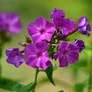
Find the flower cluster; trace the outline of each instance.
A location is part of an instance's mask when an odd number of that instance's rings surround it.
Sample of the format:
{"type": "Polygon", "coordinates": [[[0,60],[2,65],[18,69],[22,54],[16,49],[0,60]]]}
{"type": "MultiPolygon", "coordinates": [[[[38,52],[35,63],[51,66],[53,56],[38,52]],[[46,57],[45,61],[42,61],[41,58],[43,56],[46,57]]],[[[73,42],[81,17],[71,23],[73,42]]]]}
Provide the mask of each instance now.
{"type": "Polygon", "coordinates": [[[25,61],[25,63],[29,66],[33,67],[34,68],[42,68],[44,70],[48,68],[52,63],[50,62],[51,58],[57,60],[58,58],[60,67],[65,67],[69,65],[70,64],[74,64],[77,60],[78,62],[79,57],[79,53],[85,48],[84,42],[81,40],[76,39],[74,42],[75,43],[69,43],[67,37],[75,32],[78,31],[84,35],[90,36],[89,35],[88,31],[92,31],[91,30],[90,24],[88,24],[88,20],[86,16],[85,18],[84,16],[79,19],[78,26],[76,26],[75,21],[71,19],[66,18],[65,16],[66,16],[63,10],[59,10],[55,8],[52,12],[50,16],[53,22],[48,21],[43,17],[38,18],[33,22],[28,25],[28,32],[32,39],[32,42],[31,39],[28,37],[26,37],[26,43],[20,43],[20,45],[24,46],[24,50],[20,52],[18,48],[14,48],[10,50],[8,50],[7,48],[6,53],[8,57],[7,62],[11,64],[13,64],[17,67],[18,67],[25,61]],[[24,60],[23,53],[26,57],[24,60]],[[56,50],[55,52],[53,51],[56,50]],[[52,48],[54,49],[51,49],[52,48]]]}
{"type": "Polygon", "coordinates": [[[16,14],[12,13],[0,13],[0,31],[4,32],[8,30],[10,34],[15,34],[19,32],[21,32],[22,28],[22,26],[21,22],[19,18],[16,14]]]}

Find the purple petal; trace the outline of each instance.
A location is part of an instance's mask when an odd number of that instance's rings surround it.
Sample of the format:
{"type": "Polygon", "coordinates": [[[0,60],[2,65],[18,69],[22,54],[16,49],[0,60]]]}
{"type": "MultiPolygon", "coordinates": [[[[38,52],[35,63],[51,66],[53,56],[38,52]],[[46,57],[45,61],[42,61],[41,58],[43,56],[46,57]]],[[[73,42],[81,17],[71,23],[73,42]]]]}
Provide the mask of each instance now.
{"type": "Polygon", "coordinates": [[[78,53],[79,52],[79,48],[77,46],[73,44],[69,44],[67,49],[71,52],[77,52],[78,53]]]}
{"type": "Polygon", "coordinates": [[[37,33],[38,33],[38,32],[35,22],[34,24],[33,22],[29,24],[28,27],[28,32],[30,35],[31,36],[37,33]]]}
{"type": "Polygon", "coordinates": [[[27,65],[33,67],[34,68],[38,67],[36,65],[37,60],[36,57],[34,57],[30,56],[26,58],[26,63],[27,65]]]}
{"type": "Polygon", "coordinates": [[[7,26],[9,31],[11,34],[15,34],[19,32],[21,32],[23,27],[21,22],[19,18],[16,14],[12,13],[9,13],[7,16],[7,23],[5,23],[9,26],[7,26]]]}
{"type": "Polygon", "coordinates": [[[53,55],[53,56],[56,61],[59,56],[59,53],[57,53],[53,55]]]}
{"type": "Polygon", "coordinates": [[[76,25],[74,21],[75,20],[69,20],[71,19],[64,18],[63,21],[61,29],[62,27],[62,33],[65,35],[67,35],[71,32],[76,29],[76,25]]]}
{"type": "Polygon", "coordinates": [[[35,23],[36,22],[39,27],[42,26],[40,27],[44,27],[46,23],[45,18],[43,16],[41,17],[37,19],[36,19],[35,23]]]}
{"type": "Polygon", "coordinates": [[[62,48],[62,50],[65,49],[68,45],[68,43],[66,41],[62,41],[62,42],[59,47],[59,51],[61,51],[62,48]]]}
{"type": "Polygon", "coordinates": [[[87,25],[88,25],[88,18],[84,16],[82,18],[81,16],[78,22],[78,26],[81,27],[87,25]]]}
{"type": "Polygon", "coordinates": [[[53,34],[47,33],[45,33],[45,39],[49,42],[50,42],[53,34]]]}
{"type": "Polygon", "coordinates": [[[28,44],[30,45],[26,45],[25,50],[25,55],[29,56],[29,55],[33,54],[31,55],[35,55],[38,50],[37,49],[35,46],[35,44],[28,44]]]}
{"type": "Polygon", "coordinates": [[[42,51],[43,52],[49,49],[49,47],[47,43],[45,42],[41,42],[36,44],[37,49],[42,51]]]}
{"type": "Polygon", "coordinates": [[[63,10],[59,10],[55,8],[54,9],[51,14],[50,16],[52,20],[53,19],[56,17],[65,17],[65,14],[63,10]]]}
{"type": "Polygon", "coordinates": [[[85,50],[85,46],[83,41],[81,40],[76,39],[74,43],[78,48],[80,53],[84,48],[85,50]]]}
{"type": "Polygon", "coordinates": [[[7,16],[6,13],[0,13],[0,30],[5,31],[7,30],[6,21],[7,16]]]}
{"type": "Polygon", "coordinates": [[[87,30],[90,31],[91,31],[91,27],[89,23],[87,26],[87,30]]]}
{"type": "Polygon", "coordinates": [[[79,59],[79,55],[78,52],[70,52],[67,58],[69,63],[72,64],[73,64],[79,59]]]}
{"type": "Polygon", "coordinates": [[[59,57],[60,68],[61,67],[67,67],[68,66],[68,62],[67,57],[63,56],[61,57],[59,57]]]}
{"type": "Polygon", "coordinates": [[[22,28],[22,25],[20,21],[17,21],[16,23],[11,26],[10,25],[9,32],[12,34],[16,34],[20,32],[21,32],[22,28]]]}

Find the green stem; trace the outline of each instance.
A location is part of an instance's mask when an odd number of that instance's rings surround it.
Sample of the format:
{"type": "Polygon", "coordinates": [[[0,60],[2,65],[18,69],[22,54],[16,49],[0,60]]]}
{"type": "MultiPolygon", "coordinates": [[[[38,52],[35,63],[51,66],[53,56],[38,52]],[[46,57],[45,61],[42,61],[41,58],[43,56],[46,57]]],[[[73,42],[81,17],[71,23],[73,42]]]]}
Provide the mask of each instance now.
{"type": "Polygon", "coordinates": [[[33,90],[31,91],[34,92],[35,92],[36,87],[37,83],[37,79],[39,71],[39,68],[36,68],[35,80],[34,83],[35,81],[35,86],[33,90]]]}
{"type": "MultiPolygon", "coordinates": [[[[89,66],[89,81],[88,92],[92,92],[92,55],[91,58],[89,66]]],[[[92,54],[92,49],[91,51],[91,56],[92,54]]],[[[92,45],[91,44],[91,46],[92,46],[92,45]]]]}
{"type": "Polygon", "coordinates": [[[1,61],[2,53],[2,48],[0,46],[0,77],[1,79],[2,71],[1,61]]]}

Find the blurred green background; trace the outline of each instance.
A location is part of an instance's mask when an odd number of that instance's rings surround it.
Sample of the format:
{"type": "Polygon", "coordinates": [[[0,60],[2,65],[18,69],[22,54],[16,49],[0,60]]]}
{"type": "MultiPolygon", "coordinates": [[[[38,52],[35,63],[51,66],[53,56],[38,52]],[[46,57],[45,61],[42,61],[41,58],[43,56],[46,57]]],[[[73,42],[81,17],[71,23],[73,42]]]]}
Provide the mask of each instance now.
{"type": "MultiPolygon", "coordinates": [[[[82,16],[87,16],[89,20],[89,21],[92,25],[92,0],[0,0],[0,12],[13,12],[18,14],[24,26],[24,28],[22,32],[16,35],[14,35],[10,43],[6,43],[6,44],[3,48],[3,56],[0,60],[1,64],[2,62],[3,77],[12,79],[16,80],[21,83],[26,84],[27,84],[34,80],[35,69],[32,68],[27,66],[24,64],[19,68],[15,68],[14,66],[7,63],[6,61],[6,57],[5,52],[6,48],[11,48],[18,47],[22,50],[23,48],[17,44],[17,43],[21,41],[25,41],[25,39],[24,34],[27,33],[27,27],[29,23],[33,21],[37,18],[41,16],[44,16],[46,19],[51,21],[50,16],[51,13],[54,8],[61,9],[63,9],[65,13],[67,18],[70,18],[75,20],[77,24],[79,18],[82,16]]],[[[91,54],[90,45],[92,41],[92,36],[88,37],[84,36],[77,32],[72,36],[69,38],[74,39],[76,38],[84,40],[87,48],[80,54],[80,58],[78,62],[85,62],[80,65],[79,64],[75,64],[66,68],[59,68],[54,72],[53,77],[56,83],[56,86],[53,86],[52,84],[47,81],[46,81],[39,82],[37,87],[36,92],[57,92],[62,89],[65,91],[63,92],[76,92],[74,89],[74,85],[79,82],[82,82],[87,79],[89,75],[88,70],[88,66],[90,59],[91,54]],[[42,82],[43,82],[45,83],[42,84],[42,82]],[[77,75],[77,79],[76,77],[77,75]]],[[[46,75],[44,73],[40,73],[39,76],[38,80],[46,79],[46,75]]],[[[0,92],[8,92],[8,91],[0,89],[0,92]]],[[[85,92],[87,92],[87,86],[85,89],[85,92]]]]}

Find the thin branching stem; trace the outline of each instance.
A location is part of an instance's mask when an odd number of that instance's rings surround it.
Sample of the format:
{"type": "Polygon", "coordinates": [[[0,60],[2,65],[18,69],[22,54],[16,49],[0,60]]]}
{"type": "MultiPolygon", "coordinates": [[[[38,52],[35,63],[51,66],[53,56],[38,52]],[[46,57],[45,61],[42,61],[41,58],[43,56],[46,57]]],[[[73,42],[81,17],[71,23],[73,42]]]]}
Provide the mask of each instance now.
{"type": "Polygon", "coordinates": [[[35,80],[34,83],[35,81],[35,86],[33,90],[31,91],[34,92],[35,92],[36,87],[37,83],[38,74],[39,72],[39,68],[36,68],[35,80]]]}

